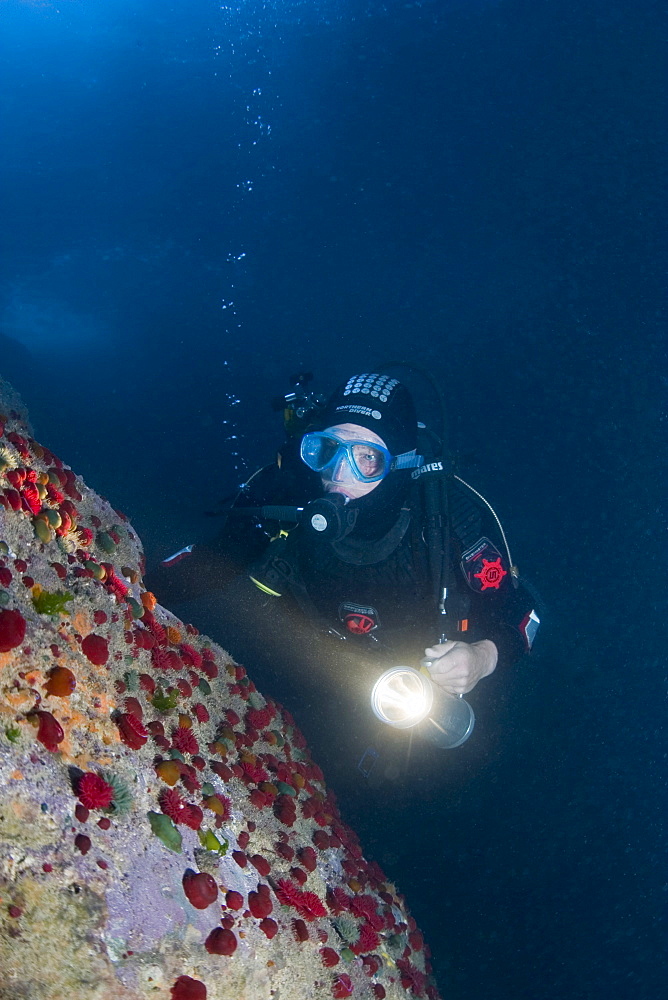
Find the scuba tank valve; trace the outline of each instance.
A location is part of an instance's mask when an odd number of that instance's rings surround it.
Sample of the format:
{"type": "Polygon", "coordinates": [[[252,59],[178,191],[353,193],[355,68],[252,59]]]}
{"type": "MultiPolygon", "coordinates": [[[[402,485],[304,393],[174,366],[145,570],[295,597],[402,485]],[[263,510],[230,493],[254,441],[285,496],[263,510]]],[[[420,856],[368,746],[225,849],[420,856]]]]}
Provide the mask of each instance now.
{"type": "Polygon", "coordinates": [[[289,381],[293,387],[293,391],[273,398],[271,404],[273,410],[278,412],[282,411],[285,430],[290,437],[302,434],[312,422],[316,413],[324,407],[327,398],[324,394],[309,391],[308,386],[313,379],[313,374],[309,372],[300,372],[290,377],[289,381]]]}

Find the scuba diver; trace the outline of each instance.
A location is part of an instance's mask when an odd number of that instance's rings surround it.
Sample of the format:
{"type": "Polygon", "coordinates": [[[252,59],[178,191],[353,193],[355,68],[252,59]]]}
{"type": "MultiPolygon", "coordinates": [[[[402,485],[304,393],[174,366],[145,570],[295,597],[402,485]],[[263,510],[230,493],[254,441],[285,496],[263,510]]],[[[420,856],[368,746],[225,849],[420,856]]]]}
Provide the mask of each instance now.
{"type": "MultiPolygon", "coordinates": [[[[356,650],[377,675],[380,653],[404,664],[419,661],[438,691],[459,699],[499,667],[509,667],[531,648],[539,623],[532,598],[512,562],[502,525],[483,497],[456,475],[440,438],[418,422],[414,402],[406,385],[382,370],[349,378],[328,400],[308,391],[309,373],[295,376],[295,391],[280,399],[288,435],[276,462],[257,471],[239,491],[215,539],[189,546],[161,562],[146,583],[164,605],[192,599],[223,588],[245,572],[267,603],[274,600],[324,635],[356,650]]],[[[425,372],[431,382],[443,406],[437,383],[425,372]]]]}

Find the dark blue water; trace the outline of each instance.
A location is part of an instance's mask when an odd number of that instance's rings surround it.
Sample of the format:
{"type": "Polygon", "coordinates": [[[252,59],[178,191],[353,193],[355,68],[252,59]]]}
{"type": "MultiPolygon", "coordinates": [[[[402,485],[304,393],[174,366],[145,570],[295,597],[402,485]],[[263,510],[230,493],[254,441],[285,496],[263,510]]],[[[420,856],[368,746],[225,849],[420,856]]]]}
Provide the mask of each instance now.
{"type": "MultiPolygon", "coordinates": [[[[351,781],[340,777],[340,803],[370,852],[399,884],[432,946],[439,985],[451,1000],[651,1000],[665,989],[665,645],[665,445],[661,423],[666,385],[664,330],[666,96],[663,4],[615,0],[470,0],[193,3],[6,2],[2,3],[0,359],[30,408],[38,437],[131,516],[153,560],[212,527],[202,513],[272,455],[283,434],[269,403],[300,367],[315,370],[323,392],[354,372],[400,357],[430,367],[446,389],[455,444],[467,457],[462,471],[500,510],[518,562],[543,593],[548,617],[532,660],[475,692],[478,729],[469,744],[455,755],[415,752],[413,786],[370,807],[351,781]]],[[[310,736],[308,703],[299,720],[310,736]]]]}

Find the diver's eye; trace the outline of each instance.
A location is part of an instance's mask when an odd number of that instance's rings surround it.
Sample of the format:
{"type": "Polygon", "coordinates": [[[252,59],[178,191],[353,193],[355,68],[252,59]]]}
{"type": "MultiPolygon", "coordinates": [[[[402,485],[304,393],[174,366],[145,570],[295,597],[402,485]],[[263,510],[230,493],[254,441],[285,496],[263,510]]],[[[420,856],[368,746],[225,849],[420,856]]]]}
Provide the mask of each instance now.
{"type": "Polygon", "coordinates": [[[383,457],[382,453],[373,448],[363,445],[353,446],[353,454],[356,463],[365,476],[372,476],[380,473],[383,467],[383,457]]]}

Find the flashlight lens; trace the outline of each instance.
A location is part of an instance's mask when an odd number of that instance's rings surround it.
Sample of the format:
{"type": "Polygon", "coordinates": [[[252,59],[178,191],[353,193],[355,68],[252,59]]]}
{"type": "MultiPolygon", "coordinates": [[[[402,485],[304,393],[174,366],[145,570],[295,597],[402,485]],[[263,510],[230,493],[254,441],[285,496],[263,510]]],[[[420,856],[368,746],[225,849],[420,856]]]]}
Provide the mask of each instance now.
{"type": "Polygon", "coordinates": [[[399,729],[410,728],[424,719],[430,711],[433,698],[433,689],[430,681],[412,667],[398,666],[383,673],[374,686],[371,697],[372,708],[376,716],[385,723],[399,729]]]}

